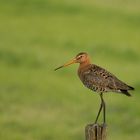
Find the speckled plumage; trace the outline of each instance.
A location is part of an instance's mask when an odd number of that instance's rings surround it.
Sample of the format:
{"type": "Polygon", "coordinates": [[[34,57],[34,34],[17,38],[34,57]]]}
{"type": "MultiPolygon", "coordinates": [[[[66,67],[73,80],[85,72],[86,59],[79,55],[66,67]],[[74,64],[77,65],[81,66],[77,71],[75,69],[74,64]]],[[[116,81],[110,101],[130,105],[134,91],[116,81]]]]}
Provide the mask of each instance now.
{"type": "Polygon", "coordinates": [[[128,96],[131,96],[128,92],[127,90],[132,90],[134,89],[123,82],[121,81],[115,76],[106,70],[105,69],[93,64],[88,64],[90,65],[84,65],[86,66],[81,68],[79,65],[78,73],[79,77],[84,85],[88,88],[92,90],[100,93],[103,92],[111,92],[111,91],[113,92],[122,93],[128,96]]]}

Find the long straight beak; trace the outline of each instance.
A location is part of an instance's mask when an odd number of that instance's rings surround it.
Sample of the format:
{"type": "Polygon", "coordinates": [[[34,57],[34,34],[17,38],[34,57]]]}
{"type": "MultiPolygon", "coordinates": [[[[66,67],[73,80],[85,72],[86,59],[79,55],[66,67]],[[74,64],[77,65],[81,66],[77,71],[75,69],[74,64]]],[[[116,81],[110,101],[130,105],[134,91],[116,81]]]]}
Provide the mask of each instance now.
{"type": "Polygon", "coordinates": [[[59,67],[53,70],[55,70],[55,71],[59,69],[70,65],[74,63],[76,63],[76,59],[75,58],[70,61],[59,67]]]}

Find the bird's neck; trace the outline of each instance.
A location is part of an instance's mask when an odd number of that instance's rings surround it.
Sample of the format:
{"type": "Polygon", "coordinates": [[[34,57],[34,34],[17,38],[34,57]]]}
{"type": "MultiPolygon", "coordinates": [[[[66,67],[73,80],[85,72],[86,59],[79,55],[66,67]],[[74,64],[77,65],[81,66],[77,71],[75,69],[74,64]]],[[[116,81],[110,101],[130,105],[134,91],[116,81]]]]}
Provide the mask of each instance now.
{"type": "Polygon", "coordinates": [[[90,61],[90,59],[87,59],[87,60],[81,63],[80,63],[79,67],[80,69],[85,67],[91,64],[90,61]]]}
{"type": "Polygon", "coordinates": [[[78,70],[78,75],[82,81],[83,77],[83,72],[88,69],[91,64],[89,59],[88,61],[86,61],[82,63],[80,63],[78,70]]]}

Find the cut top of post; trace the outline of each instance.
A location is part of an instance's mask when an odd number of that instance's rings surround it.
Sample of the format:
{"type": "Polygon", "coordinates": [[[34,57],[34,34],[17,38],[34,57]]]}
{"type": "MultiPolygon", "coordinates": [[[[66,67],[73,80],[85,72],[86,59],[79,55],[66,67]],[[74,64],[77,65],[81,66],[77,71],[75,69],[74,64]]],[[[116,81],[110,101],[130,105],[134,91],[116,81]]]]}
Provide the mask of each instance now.
{"type": "Polygon", "coordinates": [[[106,140],[106,127],[107,129],[106,124],[100,124],[102,125],[96,124],[88,124],[85,129],[85,134],[86,140],[106,140]]]}

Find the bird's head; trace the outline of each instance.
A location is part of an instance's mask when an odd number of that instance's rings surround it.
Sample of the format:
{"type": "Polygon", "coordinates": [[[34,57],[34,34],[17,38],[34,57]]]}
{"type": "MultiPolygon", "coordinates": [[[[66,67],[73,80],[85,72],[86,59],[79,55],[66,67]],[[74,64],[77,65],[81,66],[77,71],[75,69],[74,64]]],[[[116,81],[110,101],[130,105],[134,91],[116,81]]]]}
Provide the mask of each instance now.
{"type": "Polygon", "coordinates": [[[87,53],[84,52],[80,52],[82,53],[77,54],[74,59],[73,59],[61,66],[55,69],[56,70],[57,70],[64,67],[68,66],[75,63],[81,63],[79,64],[85,63],[89,63],[89,57],[87,53]]]}

